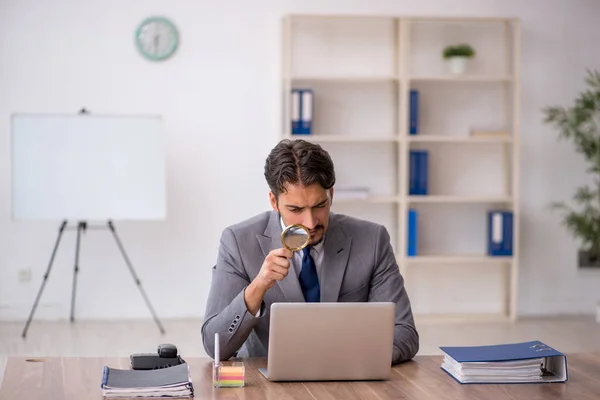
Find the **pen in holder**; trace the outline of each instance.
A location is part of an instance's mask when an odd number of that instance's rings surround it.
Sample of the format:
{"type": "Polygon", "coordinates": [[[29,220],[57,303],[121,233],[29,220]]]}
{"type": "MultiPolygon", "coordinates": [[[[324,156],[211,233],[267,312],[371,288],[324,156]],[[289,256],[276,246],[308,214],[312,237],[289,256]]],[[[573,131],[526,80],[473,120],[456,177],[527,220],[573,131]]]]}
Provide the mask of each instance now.
{"type": "Polygon", "coordinates": [[[245,384],[245,367],[243,363],[239,362],[233,362],[232,365],[223,365],[220,361],[220,351],[219,334],[215,332],[215,356],[213,366],[213,386],[217,388],[228,387],[243,387],[245,384]]]}

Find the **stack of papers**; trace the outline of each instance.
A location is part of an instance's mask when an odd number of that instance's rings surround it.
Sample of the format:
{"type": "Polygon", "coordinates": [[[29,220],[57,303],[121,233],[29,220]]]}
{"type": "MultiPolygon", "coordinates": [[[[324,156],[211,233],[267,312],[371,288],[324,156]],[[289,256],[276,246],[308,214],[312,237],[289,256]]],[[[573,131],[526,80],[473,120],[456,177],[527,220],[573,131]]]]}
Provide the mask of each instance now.
{"type": "Polygon", "coordinates": [[[104,367],[103,379],[101,384],[103,396],[107,398],[134,397],[155,397],[178,398],[188,398],[193,397],[193,388],[189,372],[189,367],[187,363],[183,363],[176,366],[153,370],[125,370],[107,367],[104,367]]]}
{"type": "Polygon", "coordinates": [[[551,382],[565,382],[568,378],[566,356],[554,349],[539,341],[483,346],[444,347],[439,348],[445,353],[441,367],[445,371],[460,383],[528,383],[551,382]]]}
{"type": "Polygon", "coordinates": [[[447,355],[446,354],[441,367],[462,383],[524,382],[529,382],[542,381],[542,369],[544,362],[543,358],[519,361],[485,362],[466,362],[460,363],[447,355]]]}

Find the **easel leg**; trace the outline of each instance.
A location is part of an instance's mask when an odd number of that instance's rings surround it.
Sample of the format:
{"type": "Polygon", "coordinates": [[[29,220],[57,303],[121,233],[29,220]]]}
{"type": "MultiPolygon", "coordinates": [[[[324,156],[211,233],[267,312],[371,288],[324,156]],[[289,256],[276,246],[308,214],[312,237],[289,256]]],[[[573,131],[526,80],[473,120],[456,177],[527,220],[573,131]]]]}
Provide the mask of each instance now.
{"type": "Polygon", "coordinates": [[[85,231],[87,227],[87,222],[79,222],[78,224],[77,233],[76,246],[74,266],[73,281],[72,292],[71,307],[70,320],[72,323],[74,320],[75,300],[76,296],[76,291],[77,277],[79,270],[79,259],[81,236],[82,232],[86,232],[85,231]]]}
{"type": "Polygon", "coordinates": [[[120,250],[133,277],[155,321],[158,326],[161,333],[165,333],[164,329],[155,312],[147,296],[142,287],[141,282],[137,276],[129,259],[127,256],[123,246],[117,235],[115,228],[111,221],[108,221],[108,226],[111,231],[120,250]]]}
{"type": "Polygon", "coordinates": [[[51,268],[53,264],[56,253],[65,228],[67,224],[67,220],[64,220],[61,225],[59,229],[59,233],[47,268],[45,275],[44,273],[43,281],[39,290],[35,301],[23,331],[21,336],[25,339],[27,331],[39,302],[41,296],[46,283],[50,273],[51,268]]]}

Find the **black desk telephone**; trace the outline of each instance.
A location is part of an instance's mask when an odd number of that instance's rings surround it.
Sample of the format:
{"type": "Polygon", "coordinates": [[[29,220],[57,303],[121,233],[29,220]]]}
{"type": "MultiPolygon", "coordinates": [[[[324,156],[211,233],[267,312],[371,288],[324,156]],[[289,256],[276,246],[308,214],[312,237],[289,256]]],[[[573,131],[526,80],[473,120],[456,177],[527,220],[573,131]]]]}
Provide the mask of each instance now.
{"type": "Polygon", "coordinates": [[[131,367],[135,370],[148,370],[165,368],[181,364],[185,362],[178,354],[176,346],[172,344],[160,344],[157,349],[157,353],[135,353],[130,355],[131,367]]]}

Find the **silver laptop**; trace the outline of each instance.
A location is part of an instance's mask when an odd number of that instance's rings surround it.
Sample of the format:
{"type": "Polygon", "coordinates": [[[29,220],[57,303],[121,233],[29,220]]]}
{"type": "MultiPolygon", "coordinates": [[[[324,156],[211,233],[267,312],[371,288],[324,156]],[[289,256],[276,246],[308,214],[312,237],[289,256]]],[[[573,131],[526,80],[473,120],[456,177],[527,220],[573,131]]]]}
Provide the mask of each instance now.
{"type": "Polygon", "coordinates": [[[395,304],[391,302],[351,302],[349,303],[275,303],[271,305],[269,343],[267,368],[260,368],[261,373],[270,381],[386,380],[390,376],[393,347],[395,304]]]}

